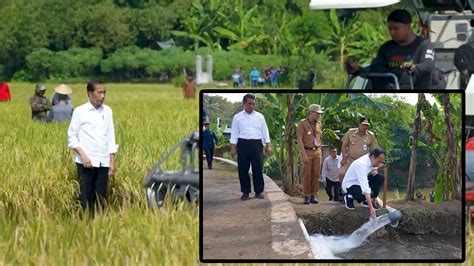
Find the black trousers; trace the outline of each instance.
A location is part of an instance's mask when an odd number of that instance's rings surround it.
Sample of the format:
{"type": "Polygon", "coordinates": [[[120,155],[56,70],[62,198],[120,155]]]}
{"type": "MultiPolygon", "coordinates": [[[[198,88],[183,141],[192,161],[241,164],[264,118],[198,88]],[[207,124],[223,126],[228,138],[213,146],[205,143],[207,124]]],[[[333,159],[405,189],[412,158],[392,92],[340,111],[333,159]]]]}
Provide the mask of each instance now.
{"type": "Polygon", "coordinates": [[[330,179],[326,177],[326,186],[325,188],[326,192],[330,199],[332,198],[336,201],[339,201],[340,191],[341,186],[341,182],[340,181],[334,182],[336,181],[331,181],[330,179]],[[334,189],[334,196],[333,193],[333,187],[334,189]]]}
{"type": "MultiPolygon", "coordinates": [[[[384,182],[384,177],[382,174],[378,173],[377,175],[370,175],[368,176],[369,186],[371,190],[371,198],[376,198],[378,195],[381,187],[384,182]]],[[[361,202],[366,200],[365,196],[362,192],[361,187],[358,185],[352,185],[351,187],[347,188],[347,194],[351,194],[355,200],[360,203],[361,202]]]]}
{"type": "Polygon", "coordinates": [[[206,157],[207,164],[209,169],[212,168],[212,164],[214,151],[214,147],[209,147],[211,148],[204,148],[204,150],[206,157]]]}
{"type": "Polygon", "coordinates": [[[251,189],[249,173],[250,165],[252,165],[253,181],[254,190],[256,194],[262,193],[264,189],[264,183],[262,170],[263,160],[263,145],[261,140],[248,140],[239,138],[237,144],[237,156],[239,177],[241,189],[241,193],[251,193],[251,189]]]}
{"type": "Polygon", "coordinates": [[[81,205],[83,209],[89,209],[92,213],[96,207],[102,208],[105,207],[107,193],[108,175],[109,167],[101,167],[85,168],[82,164],[76,163],[79,178],[80,190],[80,195],[81,205]]]}

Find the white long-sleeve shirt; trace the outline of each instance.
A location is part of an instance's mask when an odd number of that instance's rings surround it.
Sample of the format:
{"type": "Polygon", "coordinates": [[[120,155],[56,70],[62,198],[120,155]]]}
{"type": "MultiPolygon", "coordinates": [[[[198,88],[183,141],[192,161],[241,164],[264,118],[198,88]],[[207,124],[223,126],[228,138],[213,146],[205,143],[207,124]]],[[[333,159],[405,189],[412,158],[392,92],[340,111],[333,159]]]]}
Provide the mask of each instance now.
{"type": "MultiPolygon", "coordinates": [[[[73,149],[80,147],[90,159],[93,167],[110,167],[110,154],[113,154],[117,152],[117,146],[115,140],[115,136],[112,112],[111,108],[103,104],[97,109],[88,101],[88,102],[76,108],[73,113],[68,131],[68,148],[73,149]]],[[[75,162],[83,164],[80,156],[76,152],[75,157],[75,162]]]]}
{"type": "Polygon", "coordinates": [[[338,167],[339,161],[339,156],[335,156],[337,157],[332,159],[331,154],[324,159],[322,169],[322,177],[324,181],[326,177],[330,180],[334,182],[339,182],[338,174],[339,166],[338,167]]]}
{"type": "Polygon", "coordinates": [[[254,111],[250,114],[249,114],[244,110],[234,115],[232,123],[230,143],[236,145],[239,138],[246,139],[261,139],[263,143],[270,143],[269,131],[264,117],[260,112],[254,111]]]}
{"type": "Polygon", "coordinates": [[[352,162],[347,171],[344,177],[342,184],[342,189],[346,192],[348,188],[352,186],[352,185],[356,185],[360,186],[363,194],[368,193],[370,194],[371,192],[368,181],[368,174],[372,171],[373,167],[368,154],[367,154],[352,162]]]}

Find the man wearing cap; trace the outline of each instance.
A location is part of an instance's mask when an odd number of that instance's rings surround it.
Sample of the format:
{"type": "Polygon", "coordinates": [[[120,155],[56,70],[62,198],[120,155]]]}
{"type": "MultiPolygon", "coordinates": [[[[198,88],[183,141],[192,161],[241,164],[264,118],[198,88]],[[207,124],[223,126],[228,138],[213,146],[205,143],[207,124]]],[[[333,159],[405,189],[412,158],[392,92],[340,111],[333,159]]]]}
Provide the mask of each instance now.
{"type": "Polygon", "coordinates": [[[321,159],[322,155],[321,148],[321,126],[319,121],[319,117],[323,112],[321,107],[316,104],[311,104],[308,109],[309,111],[309,115],[298,123],[297,128],[297,139],[301,152],[301,159],[303,163],[303,171],[302,175],[303,179],[302,185],[303,183],[304,204],[314,203],[314,204],[318,203],[317,194],[319,187],[319,181],[321,166],[321,159]]]}
{"type": "Polygon", "coordinates": [[[47,97],[44,96],[46,89],[44,85],[42,84],[37,84],[35,90],[35,94],[31,97],[30,97],[29,101],[32,111],[32,119],[36,121],[46,121],[47,119],[47,112],[51,109],[51,105],[47,97]]]}
{"type": "Polygon", "coordinates": [[[61,84],[55,88],[55,92],[53,93],[51,101],[53,106],[54,106],[59,103],[59,99],[60,95],[64,95],[66,97],[62,97],[63,99],[65,98],[65,104],[72,108],[72,103],[71,99],[69,95],[73,92],[71,88],[65,84],[61,84]]]}
{"type": "Polygon", "coordinates": [[[264,192],[263,167],[263,149],[265,144],[265,153],[267,157],[271,153],[269,131],[264,116],[255,110],[255,96],[251,94],[246,94],[243,98],[243,102],[244,110],[234,115],[232,123],[230,143],[231,143],[231,154],[234,159],[237,154],[238,171],[242,195],[240,200],[244,201],[249,200],[249,195],[251,190],[249,174],[250,164],[252,165],[253,184],[255,193],[255,198],[260,199],[264,199],[263,190],[264,192]]]}
{"type": "Polygon", "coordinates": [[[68,130],[68,147],[75,151],[75,159],[79,177],[81,205],[85,211],[86,208],[93,213],[96,206],[103,206],[106,202],[108,179],[114,176],[115,170],[115,154],[118,148],[115,141],[115,135],[112,111],[110,107],[104,104],[106,91],[103,81],[90,80],[87,85],[87,92],[89,101],[75,109],[68,130]]]}
{"type": "Polygon", "coordinates": [[[218,145],[218,139],[216,135],[210,128],[210,123],[206,121],[204,124],[205,128],[203,132],[203,149],[205,153],[208,167],[208,169],[212,169],[212,165],[214,150],[215,145],[218,145]]]}
{"type": "MultiPolygon", "coordinates": [[[[416,35],[411,28],[412,18],[408,11],[402,9],[398,9],[391,12],[387,19],[387,26],[392,39],[383,44],[379,49],[376,57],[370,66],[363,68],[356,63],[349,60],[346,64],[347,71],[351,74],[363,77],[372,72],[385,73],[389,72],[394,74],[398,77],[401,89],[410,89],[410,75],[412,76],[414,89],[432,89],[432,74],[435,68],[435,55],[434,48],[430,41],[421,37],[416,35]]],[[[372,78],[372,88],[377,89],[385,89],[393,79],[381,78],[372,78]]]]}
{"type": "Polygon", "coordinates": [[[364,117],[360,118],[358,127],[349,129],[343,137],[342,140],[341,155],[342,157],[341,162],[341,166],[338,173],[338,176],[342,183],[345,174],[351,163],[362,156],[371,152],[374,148],[379,147],[378,143],[374,135],[374,133],[368,130],[370,123],[368,119],[364,117]]]}

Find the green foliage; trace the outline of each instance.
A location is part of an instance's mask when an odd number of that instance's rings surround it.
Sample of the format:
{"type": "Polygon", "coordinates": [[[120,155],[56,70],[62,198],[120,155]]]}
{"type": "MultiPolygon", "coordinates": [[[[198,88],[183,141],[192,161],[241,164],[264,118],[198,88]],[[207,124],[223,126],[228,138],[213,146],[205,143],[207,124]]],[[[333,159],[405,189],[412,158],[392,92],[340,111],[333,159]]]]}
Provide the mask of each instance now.
{"type": "Polygon", "coordinates": [[[0,10],[3,15],[0,25],[0,63],[0,76],[9,79],[38,80],[46,78],[75,78],[83,75],[104,77],[117,81],[131,79],[169,81],[182,73],[182,68],[193,69],[194,60],[189,56],[205,51],[215,56],[215,80],[228,80],[231,72],[238,67],[248,70],[253,67],[285,66],[287,70],[281,80],[285,86],[293,87],[302,78],[309,67],[317,67],[317,83],[322,87],[343,88],[346,77],[342,65],[347,57],[363,63],[371,61],[377,49],[389,37],[384,21],[391,8],[358,11],[349,16],[343,13],[309,10],[308,1],[302,0],[279,1],[275,0],[151,0],[106,0],[100,1],[44,0],[32,1],[20,0],[16,1],[3,1],[0,10]],[[56,52],[67,51],[73,48],[102,50],[102,60],[89,72],[76,69],[65,70],[73,65],[64,63],[56,67],[47,62],[39,64],[37,57],[41,55],[48,60],[49,53],[40,49],[47,49],[53,53],[53,57],[69,56],[56,52]],[[158,46],[156,42],[170,39],[174,39],[178,48],[168,55],[157,52],[158,46]],[[178,63],[169,62],[171,58],[178,63]],[[40,69],[31,69],[33,65],[40,69]],[[150,56],[143,60],[143,55],[150,56]]]}
{"type": "MultiPolygon", "coordinates": [[[[41,48],[26,56],[27,66],[27,73],[29,73],[28,80],[43,80],[56,78],[61,79],[72,77],[93,75],[95,70],[102,58],[102,51],[97,48],[91,48],[87,49],[81,48],[72,48],[66,51],[53,52],[45,48],[41,48]]],[[[17,76],[17,78],[21,78],[21,76],[17,76]]]]}
{"type": "Polygon", "coordinates": [[[172,84],[175,86],[173,87],[181,88],[182,85],[185,80],[185,76],[183,75],[179,75],[177,76],[172,79],[172,84]]]}

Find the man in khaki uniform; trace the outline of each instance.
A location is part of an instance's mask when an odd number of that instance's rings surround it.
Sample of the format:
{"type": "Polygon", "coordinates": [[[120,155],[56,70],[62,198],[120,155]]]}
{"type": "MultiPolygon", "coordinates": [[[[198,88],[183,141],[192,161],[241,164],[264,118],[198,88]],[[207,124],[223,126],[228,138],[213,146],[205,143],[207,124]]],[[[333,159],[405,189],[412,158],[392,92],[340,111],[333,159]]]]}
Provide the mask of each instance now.
{"type": "Polygon", "coordinates": [[[322,108],[318,105],[312,103],[309,107],[309,115],[304,119],[300,120],[297,127],[297,138],[301,153],[301,157],[303,164],[303,184],[304,204],[314,203],[318,203],[316,196],[318,191],[321,166],[321,159],[322,155],[321,148],[321,126],[318,120],[321,113],[323,113],[322,108]]]}
{"type": "Polygon", "coordinates": [[[375,148],[379,147],[378,143],[374,135],[374,133],[368,130],[370,123],[368,119],[363,116],[360,120],[358,128],[352,128],[348,130],[342,139],[342,143],[341,152],[342,155],[341,166],[338,173],[338,176],[342,183],[345,174],[352,162],[364,155],[368,154],[375,148]]]}

